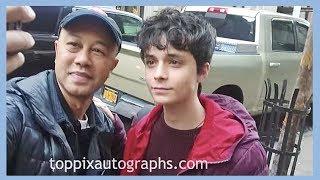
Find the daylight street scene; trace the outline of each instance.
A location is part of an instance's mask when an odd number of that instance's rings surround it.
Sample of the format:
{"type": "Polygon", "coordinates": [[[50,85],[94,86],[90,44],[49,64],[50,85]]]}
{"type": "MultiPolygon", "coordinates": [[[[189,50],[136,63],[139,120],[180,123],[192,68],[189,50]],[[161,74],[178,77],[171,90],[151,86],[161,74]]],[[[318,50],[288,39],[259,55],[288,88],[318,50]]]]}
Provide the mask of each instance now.
{"type": "Polygon", "coordinates": [[[7,175],[228,175],[309,176],[313,175],[313,61],[313,7],[309,6],[211,6],[35,6],[7,7],[7,83],[6,88],[7,126],[7,175]]]}

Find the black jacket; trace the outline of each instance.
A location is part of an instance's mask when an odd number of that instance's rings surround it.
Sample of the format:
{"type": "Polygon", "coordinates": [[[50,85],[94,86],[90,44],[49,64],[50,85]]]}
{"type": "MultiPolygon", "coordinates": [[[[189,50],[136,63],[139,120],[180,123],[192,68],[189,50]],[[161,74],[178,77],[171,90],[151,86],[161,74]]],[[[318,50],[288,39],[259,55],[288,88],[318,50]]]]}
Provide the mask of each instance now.
{"type": "MultiPolygon", "coordinates": [[[[54,174],[59,175],[70,174],[74,174],[73,169],[65,171],[65,169],[52,169],[52,162],[50,165],[50,159],[57,161],[60,160],[74,160],[75,156],[72,149],[76,148],[77,135],[73,129],[73,127],[62,107],[58,97],[56,88],[53,81],[54,71],[45,71],[28,78],[15,78],[7,82],[7,92],[6,96],[7,118],[7,175],[45,175],[54,174]],[[63,128],[69,129],[68,134],[64,133],[63,128]]],[[[118,119],[114,122],[92,103],[89,108],[92,108],[94,121],[89,125],[93,128],[87,156],[88,160],[104,160],[121,159],[124,144],[126,137],[122,122],[118,119]]],[[[117,174],[119,170],[106,168],[97,167],[96,169],[89,168],[86,173],[95,175],[100,174],[117,174]]]]}

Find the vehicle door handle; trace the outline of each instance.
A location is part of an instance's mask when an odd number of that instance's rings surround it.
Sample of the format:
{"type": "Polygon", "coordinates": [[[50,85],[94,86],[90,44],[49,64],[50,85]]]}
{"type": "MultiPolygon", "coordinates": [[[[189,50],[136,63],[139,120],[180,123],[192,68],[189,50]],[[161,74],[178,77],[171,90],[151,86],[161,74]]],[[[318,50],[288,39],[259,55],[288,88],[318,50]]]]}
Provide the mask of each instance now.
{"type": "Polygon", "coordinates": [[[144,81],[146,81],[144,77],[139,76],[139,80],[146,82],[144,81]]]}
{"type": "Polygon", "coordinates": [[[269,66],[272,67],[279,67],[280,65],[280,63],[270,63],[269,66]]]}

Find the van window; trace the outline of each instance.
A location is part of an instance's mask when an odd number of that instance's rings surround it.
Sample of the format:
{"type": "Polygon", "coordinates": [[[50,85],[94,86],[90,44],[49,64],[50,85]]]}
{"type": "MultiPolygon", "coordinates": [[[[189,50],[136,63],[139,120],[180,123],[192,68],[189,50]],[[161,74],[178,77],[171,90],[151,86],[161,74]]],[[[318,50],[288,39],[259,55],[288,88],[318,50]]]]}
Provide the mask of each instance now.
{"type": "Polygon", "coordinates": [[[272,21],[272,50],[287,51],[295,51],[294,33],[293,30],[293,24],[291,21],[273,20],[272,21]]]}

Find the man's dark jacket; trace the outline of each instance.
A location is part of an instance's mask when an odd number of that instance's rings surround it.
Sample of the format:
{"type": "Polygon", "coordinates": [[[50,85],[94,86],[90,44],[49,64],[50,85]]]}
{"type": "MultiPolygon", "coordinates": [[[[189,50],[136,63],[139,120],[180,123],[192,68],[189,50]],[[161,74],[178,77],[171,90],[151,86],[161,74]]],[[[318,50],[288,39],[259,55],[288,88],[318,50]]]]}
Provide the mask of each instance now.
{"type": "MultiPolygon", "coordinates": [[[[71,122],[63,109],[58,97],[57,88],[54,84],[54,71],[45,71],[34,76],[27,78],[15,78],[7,82],[6,104],[7,110],[7,174],[20,175],[45,175],[54,174],[58,175],[71,174],[77,174],[70,170],[66,171],[63,169],[52,169],[52,163],[50,167],[50,159],[55,160],[74,160],[75,156],[72,149],[76,149],[78,135],[74,130],[71,122]],[[69,132],[67,135],[63,132],[69,132]]],[[[92,103],[89,108],[92,108],[91,119],[94,119],[89,126],[93,128],[91,139],[89,144],[87,160],[103,160],[120,159],[122,155],[125,138],[125,131],[122,123],[118,117],[113,120],[107,116],[92,103]]],[[[115,174],[119,171],[112,169],[93,169],[90,167],[86,173],[94,175],[101,174],[115,174]]]]}

